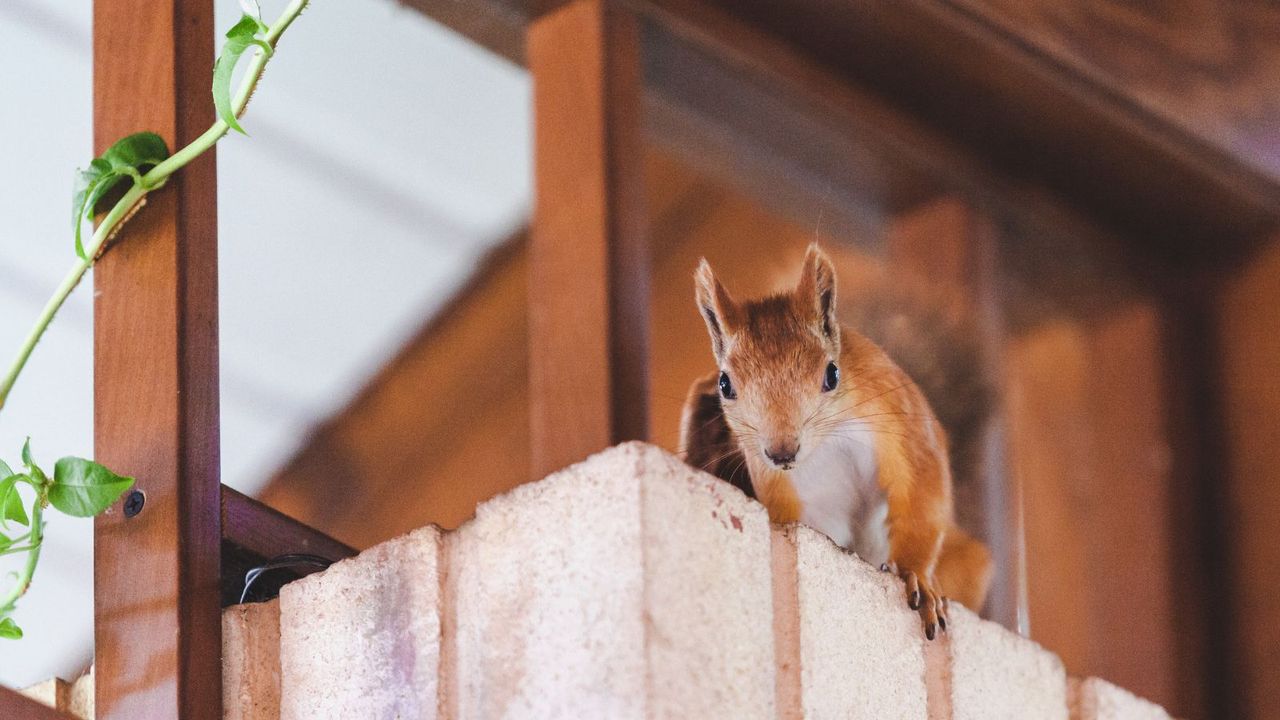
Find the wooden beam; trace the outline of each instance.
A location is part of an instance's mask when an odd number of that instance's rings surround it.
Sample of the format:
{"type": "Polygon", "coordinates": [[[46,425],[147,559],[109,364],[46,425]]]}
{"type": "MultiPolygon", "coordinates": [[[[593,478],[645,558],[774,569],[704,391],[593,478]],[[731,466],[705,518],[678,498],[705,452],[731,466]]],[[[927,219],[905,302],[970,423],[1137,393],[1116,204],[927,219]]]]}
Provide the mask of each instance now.
{"type": "Polygon", "coordinates": [[[519,65],[525,65],[525,33],[533,12],[530,2],[523,0],[398,0],[401,4],[415,9],[483,47],[519,65]]]}
{"type": "MultiPolygon", "coordinates": [[[[95,520],[95,568],[96,709],[99,720],[147,718],[221,719],[219,571],[220,517],[217,317],[216,176],[214,154],[210,151],[173,177],[124,230],[95,270],[95,451],[97,459],[118,472],[135,477],[146,504],[136,517],[126,518],[117,506],[95,520]]],[[[175,149],[193,140],[215,120],[208,92],[214,33],[212,0],[96,0],[94,7],[94,146],[99,153],[123,135],[144,130],[156,131],[175,149]]]]}
{"type": "Polygon", "coordinates": [[[274,597],[285,583],[324,569],[324,565],[307,562],[297,562],[268,572],[253,584],[251,595],[245,595],[245,573],[288,555],[309,555],[331,563],[356,555],[357,551],[325,534],[227,486],[223,486],[221,496],[222,539],[221,550],[222,581],[221,586],[221,604],[225,607],[239,602],[274,597]]]}
{"type": "Polygon", "coordinates": [[[300,553],[316,555],[333,562],[356,555],[356,550],[270,507],[231,488],[223,486],[221,497],[223,540],[241,550],[265,559],[281,555],[300,553]]]}
{"type": "MultiPolygon", "coordinates": [[[[1043,187],[1116,228],[1145,252],[1176,264],[1213,259],[1231,262],[1254,248],[1280,224],[1280,181],[1195,133],[1195,122],[1177,125],[1145,108],[1139,98],[1142,88],[1100,82],[1097,75],[1063,63],[1033,41],[1018,34],[1016,24],[997,24],[989,16],[948,0],[907,0],[889,3],[872,0],[812,0],[782,4],[768,0],[717,0],[717,5],[791,43],[851,81],[860,83],[987,159],[1004,175],[1043,187]]],[[[689,4],[689,0],[654,0],[660,4],[689,4]]],[[[1274,32],[1260,25],[1261,39],[1274,32]]]]}
{"type": "Polygon", "coordinates": [[[538,20],[529,28],[528,53],[534,88],[536,198],[532,236],[529,299],[530,323],[530,390],[533,477],[540,477],[617,442],[647,437],[649,261],[646,244],[639,30],[636,18],[612,0],[578,0],[538,20]]]}
{"type": "MultiPolygon", "coordinates": [[[[887,3],[870,0],[631,0],[627,3],[665,33],[683,24],[685,32],[702,35],[701,50],[743,71],[740,82],[756,85],[770,73],[790,75],[797,65],[773,65],[779,56],[723,44],[750,38],[743,26],[834,74],[845,84],[860,86],[917,122],[959,144],[1011,184],[1054,194],[1118,231],[1142,253],[1179,265],[1208,258],[1228,265],[1244,257],[1280,225],[1280,156],[1258,148],[1260,120],[1252,115],[1229,115],[1213,108],[1237,91],[1252,114],[1258,103],[1273,121],[1278,113],[1255,78],[1271,77],[1279,54],[1268,50],[1277,11],[1224,5],[1213,11],[1181,11],[1176,38],[1154,21],[1109,17],[1133,10],[1103,7],[1093,14],[1082,1],[1065,20],[1057,4],[920,0],[887,3]],[[1086,58],[1069,40],[1097,35],[1069,25],[1089,22],[1126,23],[1115,34],[1160,55],[1143,55],[1146,65],[1167,61],[1164,90],[1144,86],[1145,74],[1116,73],[1115,41],[1104,37],[1086,58]],[[1180,53],[1179,47],[1212,42],[1196,39],[1204,21],[1218,35],[1224,26],[1235,30],[1210,47],[1180,53]],[[1189,76],[1212,102],[1178,102],[1189,76]],[[1205,64],[1203,56],[1220,50],[1232,59],[1205,64]],[[1017,12],[1030,13],[1036,26],[1025,30],[1018,20],[1017,12]]],[[[467,6],[491,8],[480,14],[507,14],[515,6],[531,23],[560,0],[477,0],[467,6]]],[[[773,153],[778,138],[738,133],[719,138],[735,144],[730,158],[773,153]]],[[[707,96],[700,103],[669,108],[669,117],[706,125],[707,96]]],[[[678,122],[663,122],[657,128],[676,131],[669,142],[700,141],[678,122]]],[[[410,0],[419,8],[451,21],[438,7],[450,0],[410,0]]],[[[845,172],[835,163],[826,170],[833,186],[845,172]]],[[[820,120],[826,113],[821,105],[804,110],[810,120],[820,120]]],[[[696,73],[685,73],[686,82],[700,84],[696,73]]],[[[892,148],[881,162],[895,161],[892,148]]]]}
{"type": "Polygon", "coordinates": [[[0,686],[0,717],[9,720],[76,720],[73,715],[50,707],[26,696],[14,690],[0,686]]]}
{"type": "Polygon", "coordinates": [[[704,2],[652,2],[642,5],[646,22],[644,37],[646,127],[654,143],[709,174],[746,191],[777,213],[807,225],[821,214],[829,230],[873,237],[883,233],[891,216],[940,193],[943,185],[973,193],[996,191],[997,182],[976,159],[896,109],[820,65],[764,29],[753,27],[713,4],[704,2]]]}
{"type": "Polygon", "coordinates": [[[1203,0],[1177,0],[1137,5],[1101,0],[951,0],[959,15],[968,14],[994,31],[1034,49],[1046,61],[1092,81],[1101,92],[1123,100],[1137,113],[1147,114],[1195,136],[1208,146],[1233,154],[1240,162],[1280,180],[1280,156],[1266,134],[1257,131],[1280,115],[1280,99],[1274,91],[1275,78],[1280,75],[1280,45],[1273,40],[1280,25],[1280,9],[1273,4],[1203,0]]]}

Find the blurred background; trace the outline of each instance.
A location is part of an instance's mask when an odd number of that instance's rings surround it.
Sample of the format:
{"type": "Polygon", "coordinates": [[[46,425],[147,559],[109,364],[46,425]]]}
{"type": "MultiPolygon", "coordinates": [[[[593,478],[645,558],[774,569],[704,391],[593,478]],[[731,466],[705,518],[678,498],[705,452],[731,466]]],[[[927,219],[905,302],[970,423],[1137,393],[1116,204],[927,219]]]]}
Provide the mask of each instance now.
{"type": "MultiPolygon", "coordinates": [[[[961,519],[992,546],[1000,566],[986,616],[1023,631],[1061,656],[1072,675],[1098,675],[1165,705],[1178,717],[1280,717],[1270,690],[1280,671],[1280,163],[1280,7],[1263,1],[927,0],[900,2],[642,2],[644,220],[651,253],[648,437],[675,451],[681,405],[691,380],[714,368],[689,278],[701,255],[742,298],[791,285],[807,244],[818,239],[833,257],[849,299],[893,286],[965,326],[998,399],[972,483],[957,491],[961,519]]],[[[520,0],[354,0],[315,4],[288,35],[243,123],[250,134],[218,145],[223,481],[360,549],[430,522],[454,528],[484,499],[531,478],[528,300],[534,115],[522,33],[542,4],[520,0]]],[[[17,71],[0,74],[0,136],[12,165],[0,182],[0,348],[15,347],[73,257],[65,213],[73,169],[91,157],[90,1],[0,0],[0,62],[17,71]]],[[[17,615],[28,639],[0,648],[0,682],[19,686],[53,674],[73,677],[92,657],[91,523],[55,517],[40,575],[17,615]]],[[[58,320],[0,418],[0,457],[13,458],[29,433],[39,458],[92,453],[90,289],[84,286],[58,320]]],[[[239,4],[217,0],[220,28],[234,23],[239,4]]]]}

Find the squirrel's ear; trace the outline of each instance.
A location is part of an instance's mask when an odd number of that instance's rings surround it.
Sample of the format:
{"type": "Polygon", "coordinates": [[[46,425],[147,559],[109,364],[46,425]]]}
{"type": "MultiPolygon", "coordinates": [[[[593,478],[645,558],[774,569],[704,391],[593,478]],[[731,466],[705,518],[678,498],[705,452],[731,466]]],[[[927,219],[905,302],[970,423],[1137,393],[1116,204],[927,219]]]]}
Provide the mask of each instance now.
{"type": "Polygon", "coordinates": [[[806,311],[811,308],[820,324],[822,333],[828,340],[839,343],[839,324],[835,314],[836,288],[836,279],[834,267],[829,259],[815,242],[808,247],[800,280],[796,290],[796,299],[806,311]]]}
{"type": "Polygon", "coordinates": [[[723,362],[727,336],[733,333],[740,325],[740,309],[728,293],[715,277],[707,260],[703,257],[695,274],[696,286],[696,298],[699,310],[706,324],[712,343],[713,351],[718,362],[723,362]]]}

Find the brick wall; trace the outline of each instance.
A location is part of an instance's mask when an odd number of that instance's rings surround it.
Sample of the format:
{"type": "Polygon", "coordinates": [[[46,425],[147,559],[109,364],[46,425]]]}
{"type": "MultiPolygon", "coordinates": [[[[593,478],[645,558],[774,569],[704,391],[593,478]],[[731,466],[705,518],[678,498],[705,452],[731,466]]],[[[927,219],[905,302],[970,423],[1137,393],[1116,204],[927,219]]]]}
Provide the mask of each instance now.
{"type": "Polygon", "coordinates": [[[925,642],[916,614],[906,609],[902,585],[805,527],[770,528],[765,510],[728,486],[650,445],[631,443],[608,450],[566,470],[483,504],[474,520],[448,535],[427,527],[284,587],[277,603],[227,609],[224,619],[224,690],[228,717],[244,720],[334,718],[736,718],[857,718],[917,720],[1024,719],[1154,720],[1168,717],[1162,710],[1098,679],[1069,680],[1055,655],[960,608],[940,641],[925,642]]]}

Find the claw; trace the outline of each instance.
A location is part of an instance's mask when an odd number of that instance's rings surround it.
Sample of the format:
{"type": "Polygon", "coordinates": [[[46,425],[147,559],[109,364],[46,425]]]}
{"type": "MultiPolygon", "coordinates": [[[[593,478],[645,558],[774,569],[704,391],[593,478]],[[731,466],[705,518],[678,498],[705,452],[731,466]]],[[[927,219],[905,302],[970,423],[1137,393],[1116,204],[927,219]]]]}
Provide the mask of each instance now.
{"type": "Polygon", "coordinates": [[[897,567],[894,563],[886,563],[903,582],[905,586],[907,603],[910,609],[918,613],[928,639],[933,641],[937,636],[940,627],[943,632],[947,632],[947,617],[949,606],[947,598],[939,593],[933,578],[927,574],[919,574],[912,570],[897,567]]]}

